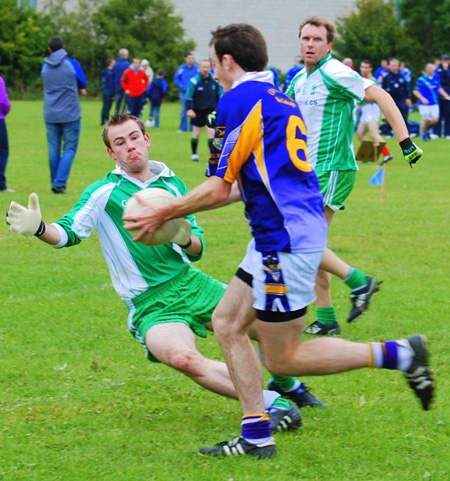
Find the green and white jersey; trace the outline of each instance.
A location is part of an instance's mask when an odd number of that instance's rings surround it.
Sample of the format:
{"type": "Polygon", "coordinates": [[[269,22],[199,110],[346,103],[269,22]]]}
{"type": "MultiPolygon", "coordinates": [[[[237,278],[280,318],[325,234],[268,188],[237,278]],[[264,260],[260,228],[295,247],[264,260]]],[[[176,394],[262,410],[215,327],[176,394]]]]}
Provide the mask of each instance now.
{"type": "Polygon", "coordinates": [[[354,132],[355,121],[354,114],[357,101],[362,101],[365,95],[365,90],[374,83],[363,77],[328,54],[317,66],[314,70],[308,73],[303,69],[293,79],[286,93],[290,97],[295,99],[299,107],[306,126],[309,161],[313,168],[318,172],[336,170],[358,170],[352,140],[354,132]]]}
{"type": "MultiPolygon", "coordinates": [[[[184,183],[162,162],[150,161],[151,170],[157,175],[144,183],[130,176],[118,166],[102,180],[96,182],[85,189],[75,206],[54,224],[61,234],[61,240],[56,248],[73,246],[90,237],[93,228],[98,234],[103,255],[107,263],[115,290],[123,300],[128,301],[140,294],[175,277],[188,268],[189,262],[197,260],[202,256],[187,256],[180,247],[172,243],[154,247],[133,242],[130,234],[124,228],[122,219],[124,207],[134,193],[147,188],[163,188],[178,197],[186,194],[188,190],[184,183]]],[[[191,232],[199,237],[204,247],[203,231],[196,223],[195,215],[186,216],[191,224],[191,232]]]]}

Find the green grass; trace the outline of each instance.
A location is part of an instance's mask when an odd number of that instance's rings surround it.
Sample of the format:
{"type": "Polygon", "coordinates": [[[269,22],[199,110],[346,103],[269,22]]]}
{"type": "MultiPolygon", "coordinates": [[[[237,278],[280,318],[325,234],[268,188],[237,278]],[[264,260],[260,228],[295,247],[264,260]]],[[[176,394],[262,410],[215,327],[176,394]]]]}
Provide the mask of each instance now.
{"type": "MultiPolygon", "coordinates": [[[[449,309],[449,224],[448,191],[450,142],[442,139],[424,144],[425,155],[414,170],[406,165],[394,140],[388,141],[396,159],[388,165],[385,205],[380,209],[380,187],[368,186],[375,166],[363,164],[346,211],[338,214],[329,234],[329,245],[346,260],[385,281],[370,310],[355,324],[344,323],[349,309],[348,289],[335,279],[332,289],[344,337],[356,341],[395,339],[416,333],[428,334],[432,355],[432,364],[437,381],[437,396],[433,411],[423,413],[399,372],[364,370],[334,376],[306,379],[313,391],[330,407],[324,411],[303,410],[304,425],[299,432],[277,435],[279,454],[274,460],[258,462],[252,459],[208,459],[195,454],[198,447],[233,437],[239,433],[239,404],[208,392],[168,367],[147,363],[142,348],[132,338],[126,328],[127,309],[113,291],[96,236],[76,248],[57,251],[37,241],[10,234],[4,226],[0,232],[2,273],[0,336],[0,478],[9,481],[57,480],[62,481],[166,481],[393,480],[450,479],[449,457],[450,419],[448,404],[450,398],[448,337],[449,309]]],[[[4,213],[12,199],[26,204],[29,192],[38,192],[45,221],[55,220],[75,203],[83,188],[114,167],[101,142],[100,103],[84,100],[81,142],[65,196],[51,194],[41,102],[16,101],[7,120],[11,151],[7,174],[9,186],[17,190],[17,194],[0,194],[0,207],[4,213]]],[[[206,229],[207,251],[199,267],[226,283],[231,278],[244,254],[249,232],[239,204],[225,209],[198,214],[199,223],[206,229]]],[[[150,158],[165,162],[192,187],[203,181],[206,162],[206,139],[203,133],[200,144],[201,163],[190,162],[189,134],[176,134],[179,108],[175,103],[162,106],[161,129],[151,131],[150,158]]],[[[207,356],[222,358],[213,336],[198,343],[207,356]]]]}

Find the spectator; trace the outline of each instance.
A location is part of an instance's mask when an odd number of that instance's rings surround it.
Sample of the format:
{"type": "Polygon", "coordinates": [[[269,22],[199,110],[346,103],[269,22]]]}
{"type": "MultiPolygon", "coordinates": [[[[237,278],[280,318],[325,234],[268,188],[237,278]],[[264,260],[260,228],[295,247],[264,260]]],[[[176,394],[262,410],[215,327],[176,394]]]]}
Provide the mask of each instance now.
{"type": "Polygon", "coordinates": [[[129,54],[128,50],[125,48],[121,48],[119,51],[119,58],[116,63],[113,70],[114,74],[115,97],[116,99],[116,113],[124,111],[126,102],[126,96],[120,82],[124,71],[130,67],[130,64],[128,60],[129,54]]]}
{"type": "Polygon", "coordinates": [[[356,70],[353,64],[353,60],[350,58],[344,58],[342,62],[342,63],[350,68],[354,71],[356,71],[356,70]]]}
{"type": "Polygon", "coordinates": [[[400,62],[399,69],[400,72],[404,77],[407,82],[409,89],[411,86],[412,78],[412,74],[411,70],[407,67],[406,66],[405,62],[400,62]]]}
{"type": "Polygon", "coordinates": [[[5,173],[8,161],[9,153],[9,149],[7,127],[5,118],[10,111],[11,107],[8,96],[5,81],[0,75],[0,191],[14,193],[13,189],[7,187],[5,173]]]}
{"type": "Polygon", "coordinates": [[[55,194],[62,194],[66,192],[66,186],[71,167],[77,150],[81,124],[81,111],[79,95],[86,95],[87,81],[81,66],[77,60],[68,57],[62,37],[52,37],[49,42],[48,47],[49,56],[44,59],[44,64],[41,71],[44,87],[44,119],[46,123],[52,190],[55,194]],[[63,146],[61,154],[61,144],[63,146]]]}
{"type": "Polygon", "coordinates": [[[111,106],[114,99],[115,94],[114,75],[113,69],[116,62],[114,59],[107,59],[106,64],[106,68],[102,70],[102,82],[103,100],[103,104],[101,116],[101,125],[103,126],[109,119],[111,106]]]}
{"type": "Polygon", "coordinates": [[[207,116],[215,110],[220,96],[218,83],[214,79],[210,71],[211,65],[209,60],[203,60],[200,65],[200,73],[191,79],[186,95],[186,101],[187,115],[191,120],[193,127],[191,142],[192,155],[191,159],[198,162],[199,158],[197,153],[198,141],[201,133],[202,127],[206,126],[207,131],[209,152],[210,152],[212,143],[214,136],[214,129],[207,127],[207,116]]]}
{"type": "Polygon", "coordinates": [[[388,63],[387,60],[383,59],[382,59],[380,63],[380,65],[376,70],[374,75],[377,81],[381,84],[382,82],[382,77],[389,69],[388,63]]]}
{"type": "Polygon", "coordinates": [[[150,84],[153,80],[154,76],[154,72],[150,65],[148,60],[147,59],[143,59],[140,64],[141,68],[146,74],[149,80],[149,82],[150,84]]]}
{"type": "Polygon", "coordinates": [[[134,57],[131,66],[125,70],[120,81],[122,88],[127,96],[128,113],[139,118],[140,118],[143,104],[145,101],[145,93],[149,84],[149,80],[145,71],[140,68],[140,57],[134,57]]]}
{"type": "MultiPolygon", "coordinates": [[[[183,132],[187,131],[186,101],[185,97],[190,81],[194,76],[198,74],[199,70],[198,66],[195,63],[195,59],[192,53],[188,52],[185,57],[185,63],[178,67],[175,73],[174,78],[175,85],[180,89],[179,95],[181,106],[181,117],[180,124],[178,132],[183,132]]],[[[192,124],[189,129],[192,130],[192,124]]]]}
{"type": "Polygon", "coordinates": [[[286,91],[290,84],[292,80],[298,72],[304,68],[302,57],[299,55],[295,57],[295,63],[293,67],[287,72],[285,80],[283,86],[283,91],[286,91]]]}
{"type": "MultiPolygon", "coordinates": [[[[446,139],[450,140],[450,104],[443,96],[439,96],[439,107],[440,115],[438,124],[435,127],[435,134],[439,136],[445,135],[446,139]]],[[[440,84],[448,96],[450,93],[450,59],[449,55],[443,55],[440,64],[437,68],[435,74],[439,76],[440,84]]]]}
{"type": "Polygon", "coordinates": [[[409,131],[408,120],[408,115],[409,107],[412,107],[411,94],[406,80],[399,70],[400,64],[399,60],[392,58],[389,63],[389,68],[384,73],[381,78],[381,87],[390,94],[400,111],[409,131]]]}
{"type": "Polygon", "coordinates": [[[422,119],[421,129],[422,139],[425,141],[437,137],[437,135],[428,133],[429,131],[439,120],[439,95],[440,93],[447,103],[450,99],[450,96],[441,86],[439,82],[439,76],[434,74],[436,68],[433,63],[427,63],[422,74],[418,79],[414,88],[413,93],[419,100],[419,109],[422,119]]]}
{"type": "Polygon", "coordinates": [[[147,96],[150,102],[150,109],[149,118],[146,123],[145,122],[146,127],[153,127],[158,128],[160,119],[160,109],[161,105],[166,99],[168,87],[165,78],[165,72],[159,68],[156,73],[156,76],[152,82],[147,90],[147,96]]]}

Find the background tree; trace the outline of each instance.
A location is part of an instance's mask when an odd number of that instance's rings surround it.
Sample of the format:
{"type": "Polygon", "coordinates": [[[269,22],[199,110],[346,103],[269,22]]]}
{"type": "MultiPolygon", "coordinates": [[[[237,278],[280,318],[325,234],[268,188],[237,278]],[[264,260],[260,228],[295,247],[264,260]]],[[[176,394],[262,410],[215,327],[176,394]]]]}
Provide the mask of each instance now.
{"type": "Polygon", "coordinates": [[[170,82],[179,64],[183,62],[186,52],[194,49],[195,43],[184,39],[185,32],[181,24],[182,18],[174,15],[173,5],[165,0],[110,0],[100,7],[93,17],[97,43],[103,55],[102,62],[108,57],[116,58],[119,48],[125,47],[130,51],[130,55],[148,59],[153,69],[162,68],[170,82]]]}
{"type": "Polygon", "coordinates": [[[393,56],[405,62],[416,70],[421,62],[416,59],[419,43],[415,35],[410,35],[406,26],[402,26],[392,1],[376,0],[356,0],[356,11],[351,12],[348,17],[337,19],[338,37],[334,44],[334,48],[341,57],[352,57],[357,68],[362,60],[367,59],[371,60],[375,69],[382,59],[388,59],[393,56]]]}
{"type": "Polygon", "coordinates": [[[440,58],[442,54],[450,52],[450,0],[421,0],[420,2],[412,0],[401,0],[398,4],[399,15],[401,19],[401,23],[406,29],[407,35],[416,39],[417,49],[415,56],[420,59],[420,69],[427,62],[440,58]]]}
{"type": "Polygon", "coordinates": [[[40,89],[40,70],[45,52],[48,39],[52,32],[51,28],[45,25],[42,15],[31,9],[23,9],[19,7],[16,0],[1,0],[0,5],[0,53],[2,74],[6,80],[9,89],[22,95],[25,91],[32,92],[40,89]]]}

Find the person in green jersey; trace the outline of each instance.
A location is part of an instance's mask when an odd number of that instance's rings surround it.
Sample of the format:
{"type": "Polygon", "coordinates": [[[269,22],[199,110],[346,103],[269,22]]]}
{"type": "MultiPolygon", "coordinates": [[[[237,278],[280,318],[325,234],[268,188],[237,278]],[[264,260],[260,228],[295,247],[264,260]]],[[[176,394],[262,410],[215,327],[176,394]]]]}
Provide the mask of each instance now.
{"type": "MultiPolygon", "coordinates": [[[[305,20],[299,27],[300,51],[306,67],[295,76],[286,94],[296,100],[306,124],[309,161],[316,172],[324,200],[324,212],[329,226],[332,222],[335,212],[345,208],[345,202],[353,188],[358,168],[355,157],[352,139],[354,131],[354,111],[357,101],[377,104],[392,127],[402,149],[405,159],[412,167],[420,158],[423,152],[410,140],[407,128],[401,114],[390,95],[368,79],[364,78],[330,55],[336,31],[335,26],[324,18],[314,16],[305,20]]],[[[340,330],[330,292],[331,273],[339,277],[352,289],[351,296],[352,308],[346,321],[353,322],[366,310],[372,297],[379,288],[379,281],[350,266],[327,248],[316,281],[316,291],[317,295],[316,308],[317,320],[307,328],[305,332],[318,335],[338,334],[340,330]]]]}
{"type": "MultiPolygon", "coordinates": [[[[28,207],[12,202],[7,214],[9,230],[28,237],[34,236],[56,248],[75,246],[91,236],[91,230],[96,230],[115,290],[129,308],[128,327],[133,336],[144,346],[149,360],[163,363],[190,377],[197,383],[213,392],[237,399],[237,394],[225,363],[210,359],[202,355],[196,345],[195,336],[206,337],[207,330],[211,330],[211,318],[213,311],[225,292],[226,286],[192,266],[191,262],[201,258],[204,246],[203,231],[197,224],[194,215],[185,216],[191,228],[166,244],[154,247],[134,242],[122,223],[123,209],[130,197],[143,189],[152,188],[165,189],[178,197],[188,193],[185,185],[164,163],[148,160],[149,136],[141,120],[128,114],[116,113],[105,126],[103,136],[109,157],[116,162],[116,168],[105,177],[86,188],[76,205],[69,212],[54,223],[47,223],[42,220],[37,194],[31,194],[28,207]]],[[[283,399],[274,389],[264,391],[265,407],[269,413],[272,430],[295,430],[301,425],[301,416],[297,407],[283,399]]],[[[302,406],[325,406],[298,381],[292,378],[277,378],[281,384],[287,380],[289,385],[297,384],[288,396],[302,406]]],[[[257,338],[257,330],[251,329],[252,338],[257,338]]]]}

